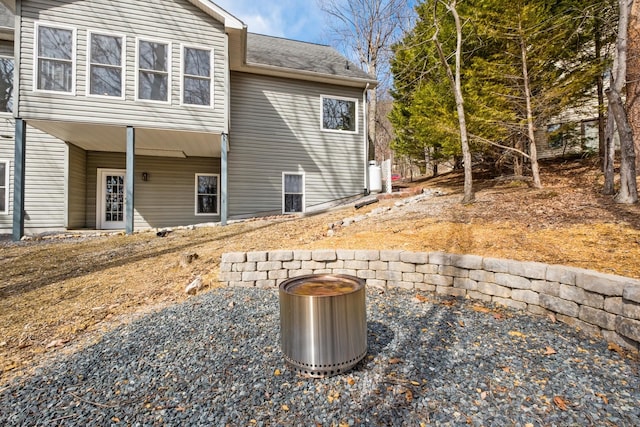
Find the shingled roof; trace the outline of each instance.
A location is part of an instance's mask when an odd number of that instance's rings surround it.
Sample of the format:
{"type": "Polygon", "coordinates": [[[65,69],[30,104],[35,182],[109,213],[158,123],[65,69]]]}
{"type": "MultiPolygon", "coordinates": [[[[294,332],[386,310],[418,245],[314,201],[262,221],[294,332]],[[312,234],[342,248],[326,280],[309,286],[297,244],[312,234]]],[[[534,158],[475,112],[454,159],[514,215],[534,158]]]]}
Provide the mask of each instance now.
{"type": "Polygon", "coordinates": [[[249,66],[253,65],[273,67],[298,71],[345,78],[372,81],[374,79],[330,46],[311,43],[251,33],[247,33],[247,48],[246,61],[249,66]]]}

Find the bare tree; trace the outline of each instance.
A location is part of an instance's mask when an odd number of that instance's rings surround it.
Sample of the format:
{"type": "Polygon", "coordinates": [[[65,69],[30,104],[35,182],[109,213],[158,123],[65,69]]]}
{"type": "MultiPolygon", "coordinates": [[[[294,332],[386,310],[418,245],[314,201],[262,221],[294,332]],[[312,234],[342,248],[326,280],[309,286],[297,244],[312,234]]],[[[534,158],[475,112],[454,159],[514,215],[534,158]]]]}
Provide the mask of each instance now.
{"type": "Polygon", "coordinates": [[[457,0],[449,0],[449,2],[439,1],[434,2],[434,20],[435,32],[432,38],[436,46],[440,60],[450,82],[455,96],[463,158],[464,168],[464,190],[463,203],[471,203],[475,199],[472,184],[472,167],[470,150],[466,122],[466,118],[464,106],[464,100],[461,87],[461,67],[462,45],[462,25],[457,10],[457,0]],[[454,19],[456,30],[455,70],[455,75],[451,68],[444,54],[442,46],[438,38],[439,32],[438,18],[436,12],[436,8],[439,3],[443,4],[452,15],[454,19]]]}
{"type": "MultiPolygon", "coordinates": [[[[640,154],[640,2],[634,0],[630,6],[627,36],[628,51],[626,69],[627,88],[626,89],[626,106],[629,123],[635,136],[634,140],[635,152],[640,154]]],[[[635,161],[636,170],[640,170],[640,156],[636,156],[635,161]]]]}
{"type": "MultiPolygon", "coordinates": [[[[398,40],[411,14],[411,9],[407,0],[317,0],[320,7],[328,16],[332,42],[341,45],[347,51],[354,52],[355,58],[371,77],[376,79],[381,83],[378,90],[383,91],[387,90],[389,78],[388,63],[391,53],[391,45],[398,40]]],[[[377,118],[377,96],[376,89],[370,89],[368,95],[368,138],[370,150],[370,158],[374,158],[377,118]]]]}

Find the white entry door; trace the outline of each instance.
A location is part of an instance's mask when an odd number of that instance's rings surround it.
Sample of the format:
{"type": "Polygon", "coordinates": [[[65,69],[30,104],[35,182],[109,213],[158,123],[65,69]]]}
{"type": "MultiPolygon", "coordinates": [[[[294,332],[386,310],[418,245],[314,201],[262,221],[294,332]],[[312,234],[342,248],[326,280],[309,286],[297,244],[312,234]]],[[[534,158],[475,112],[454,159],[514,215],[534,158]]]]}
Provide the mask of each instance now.
{"type": "Polygon", "coordinates": [[[113,169],[98,169],[97,178],[96,229],[125,229],[125,193],[126,189],[125,182],[125,170],[113,169]]]}

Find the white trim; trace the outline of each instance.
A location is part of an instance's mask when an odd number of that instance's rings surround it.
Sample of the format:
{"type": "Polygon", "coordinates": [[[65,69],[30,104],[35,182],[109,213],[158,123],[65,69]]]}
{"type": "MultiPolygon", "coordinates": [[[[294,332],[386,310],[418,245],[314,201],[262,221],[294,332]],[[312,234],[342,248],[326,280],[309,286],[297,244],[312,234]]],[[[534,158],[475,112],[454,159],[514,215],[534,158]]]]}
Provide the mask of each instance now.
{"type": "MultiPolygon", "coordinates": [[[[282,190],[281,194],[282,198],[282,213],[285,214],[304,213],[306,210],[306,187],[305,180],[306,182],[305,172],[290,172],[282,171],[282,190]],[[296,175],[302,177],[302,209],[299,213],[298,211],[289,212],[285,210],[285,175],[296,175]]],[[[295,192],[290,194],[296,194],[295,192]]]]}
{"type": "Polygon", "coordinates": [[[0,215],[8,215],[10,211],[9,207],[10,177],[10,168],[11,164],[9,159],[0,159],[0,163],[5,164],[5,187],[4,185],[5,191],[5,210],[3,211],[0,210],[0,215]]]}
{"type": "MultiPolygon", "coordinates": [[[[215,105],[214,90],[214,48],[188,44],[180,44],[180,51],[180,106],[209,109],[213,109],[215,105]],[[189,49],[209,51],[210,61],[209,79],[210,83],[210,101],[209,105],[187,104],[184,101],[184,84],[185,74],[184,70],[185,62],[185,49],[189,49]]],[[[189,75],[189,77],[196,77],[198,76],[193,76],[189,75]]]]}
{"type": "MultiPolygon", "coordinates": [[[[105,229],[103,223],[102,216],[105,212],[104,185],[104,175],[108,174],[117,175],[124,175],[124,185],[126,189],[126,169],[97,168],[96,173],[96,230],[105,229]]],[[[122,225],[112,229],[124,229],[126,221],[126,207],[124,208],[122,225]]],[[[126,206],[127,201],[125,196],[124,202],[126,206]]]]}
{"type": "MultiPolygon", "coordinates": [[[[85,90],[86,96],[92,98],[115,99],[125,100],[126,91],[126,69],[127,47],[126,35],[99,30],[95,30],[87,29],[86,48],[86,86],[85,90]],[[122,43],[121,62],[120,66],[121,70],[121,96],[116,96],[92,94],[90,91],[91,89],[91,41],[93,35],[99,35],[111,37],[117,37],[122,39],[122,43]]],[[[96,64],[94,65],[107,66],[106,64],[96,64]]]]}
{"type": "Polygon", "coordinates": [[[359,102],[357,98],[345,97],[341,96],[325,95],[320,95],[320,128],[322,132],[339,133],[357,134],[359,127],[359,102]],[[324,113],[324,99],[331,99],[347,101],[355,103],[354,111],[355,117],[355,130],[351,131],[352,130],[326,129],[324,127],[324,123],[323,119],[324,113]]]}
{"type": "Polygon", "coordinates": [[[77,45],[77,29],[74,27],[44,22],[40,21],[36,21],[34,24],[34,33],[33,38],[34,42],[33,59],[33,75],[32,88],[34,92],[58,94],[76,96],[76,83],[77,61],[76,47],[77,45]],[[70,92],[62,91],[47,90],[38,88],[38,79],[40,71],[38,57],[39,45],[39,27],[46,27],[46,28],[72,31],[72,57],[71,61],[72,65],[72,71],[71,75],[72,79],[70,92]]]}
{"type": "Polygon", "coordinates": [[[172,52],[173,46],[171,42],[159,39],[143,37],[136,37],[135,50],[135,95],[135,101],[169,105],[171,104],[172,86],[172,70],[173,66],[172,61],[172,52]],[[140,73],[139,64],[139,44],[141,41],[145,42],[162,44],[167,45],[167,79],[168,77],[167,86],[167,101],[162,101],[139,98],[139,71],[140,73]]]}
{"type": "Polygon", "coordinates": [[[220,175],[213,173],[195,173],[194,198],[194,212],[195,216],[220,216],[220,175]],[[199,196],[198,187],[198,178],[201,176],[213,176],[217,178],[216,193],[216,200],[217,204],[216,209],[216,213],[198,213],[198,194],[199,196]]]}

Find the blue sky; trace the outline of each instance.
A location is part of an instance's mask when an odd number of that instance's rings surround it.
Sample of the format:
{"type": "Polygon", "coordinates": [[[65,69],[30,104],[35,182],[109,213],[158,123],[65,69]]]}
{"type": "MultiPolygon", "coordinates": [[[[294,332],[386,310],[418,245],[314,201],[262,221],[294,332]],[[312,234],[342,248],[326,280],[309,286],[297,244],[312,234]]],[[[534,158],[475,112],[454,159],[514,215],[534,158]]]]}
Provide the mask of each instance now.
{"type": "Polygon", "coordinates": [[[214,0],[212,1],[242,21],[247,25],[250,32],[316,43],[328,44],[324,29],[325,25],[325,16],[318,6],[316,0],[214,0]]]}

